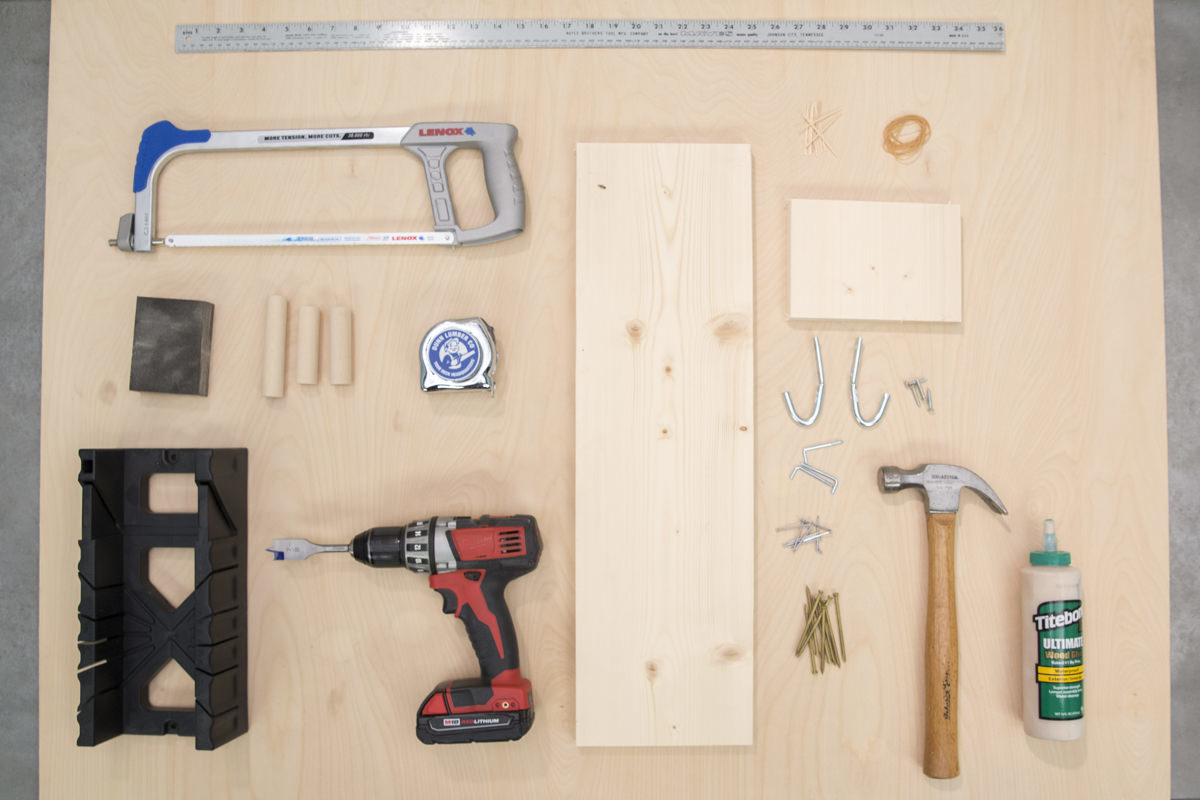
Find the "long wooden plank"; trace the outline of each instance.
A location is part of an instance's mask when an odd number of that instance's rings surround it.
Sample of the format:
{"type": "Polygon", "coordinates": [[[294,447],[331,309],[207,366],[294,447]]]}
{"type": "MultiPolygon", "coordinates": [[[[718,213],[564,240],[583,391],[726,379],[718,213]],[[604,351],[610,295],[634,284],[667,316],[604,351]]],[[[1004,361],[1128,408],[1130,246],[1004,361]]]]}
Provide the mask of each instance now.
{"type": "Polygon", "coordinates": [[[952,204],[795,199],[790,203],[790,318],[795,319],[838,319],[896,321],[962,322],[962,255],[960,206],[952,204]]]}
{"type": "Polygon", "coordinates": [[[745,145],[673,144],[580,144],[577,151],[576,354],[576,728],[578,745],[751,745],[753,737],[754,481],[753,247],[750,148],[745,145]]]}

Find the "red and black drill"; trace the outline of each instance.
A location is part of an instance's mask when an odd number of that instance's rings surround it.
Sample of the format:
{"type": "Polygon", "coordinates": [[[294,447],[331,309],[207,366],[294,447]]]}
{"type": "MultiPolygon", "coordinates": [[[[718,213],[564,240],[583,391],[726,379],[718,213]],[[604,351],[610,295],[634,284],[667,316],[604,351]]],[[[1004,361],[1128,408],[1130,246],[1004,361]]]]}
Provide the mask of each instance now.
{"type": "Polygon", "coordinates": [[[403,567],[429,576],[429,584],[443,597],[443,612],[462,619],[481,668],[481,678],[441,682],[428,696],[418,710],[416,729],[418,739],[425,744],[518,740],[531,728],[534,716],[531,683],[520,674],[517,636],[503,593],[510,581],[533,570],[538,564],[542,546],[536,519],[528,514],[505,517],[434,517],[399,527],[380,527],[361,532],[347,545],[318,545],[303,539],[276,539],[270,549],[276,560],[303,559],[320,552],[349,552],[356,560],[374,567],[403,567]]]}

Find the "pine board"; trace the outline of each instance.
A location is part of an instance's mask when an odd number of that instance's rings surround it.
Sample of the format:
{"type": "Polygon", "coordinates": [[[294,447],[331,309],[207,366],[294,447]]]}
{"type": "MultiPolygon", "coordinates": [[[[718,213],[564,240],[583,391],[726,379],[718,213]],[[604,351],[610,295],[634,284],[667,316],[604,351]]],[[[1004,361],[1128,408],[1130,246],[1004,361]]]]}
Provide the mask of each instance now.
{"type": "MultiPolygon", "coordinates": [[[[1149,0],[930,3],[787,6],[765,0],[713,7],[712,16],[1001,19],[1010,37],[1006,54],[496,51],[175,56],[174,23],[401,16],[396,4],[378,2],[142,3],[60,1],[52,7],[44,299],[39,608],[39,785],[45,798],[375,797],[570,798],[1169,797],[1170,701],[1166,411],[1153,15],[1149,0]],[[590,141],[740,142],[752,146],[755,226],[755,742],[754,747],[578,748],[575,742],[574,348],[576,143],[590,141]],[[177,737],[121,737],[94,749],[77,749],[78,447],[247,446],[251,450],[248,589],[250,732],[213,754],[177,737]],[[133,163],[141,130],[164,117],[183,127],[239,129],[477,119],[513,122],[530,203],[523,236],[481,248],[119,253],[104,244],[130,206],[133,163]],[[329,539],[429,514],[535,513],[546,543],[540,567],[507,590],[537,708],[532,732],[518,745],[426,748],[413,735],[415,708],[438,681],[477,672],[465,634],[421,578],[332,559],[283,565],[262,552],[276,535],[329,539]],[[788,322],[788,198],[960,203],[963,215],[963,324],[788,322]],[[962,778],[937,785],[920,775],[924,593],[924,508],[915,493],[879,497],[877,467],[952,460],[982,474],[1012,511],[1002,519],[965,497],[958,529],[962,778]],[[1082,572],[1087,605],[1087,740],[1070,746],[1026,739],[1020,724],[1017,575],[1049,514],[1082,572]],[[126,392],[136,295],[202,299],[215,303],[209,398],[157,397],[126,392]],[[300,305],[355,309],[355,385],[295,386],[295,317],[290,320],[287,397],[261,398],[262,308],[273,291],[300,305]],[[434,320],[480,313],[496,328],[500,351],[497,395],[421,395],[416,345],[434,320]],[[840,590],[849,662],[815,680],[793,657],[806,586],[840,590]],[[929,118],[934,136],[914,163],[900,165],[879,146],[886,122],[909,111],[929,118]],[[812,396],[812,335],[820,334],[827,379],[825,410],[811,431],[788,420],[779,393],[812,396]],[[846,388],[857,334],[866,337],[859,387],[868,409],[885,389],[896,395],[883,423],[867,432],[854,425],[846,388]],[[775,527],[815,513],[837,530],[821,555],[782,551],[775,527]],[[838,155],[802,155],[803,111],[816,100],[844,111],[828,135],[838,155]],[[844,438],[814,461],[843,480],[836,495],[790,470],[804,445],[844,438]],[[934,416],[912,405],[901,381],[923,374],[938,401],[934,416]]],[[[431,216],[419,164],[407,153],[365,153],[316,159],[291,154],[184,156],[166,167],[159,202],[164,229],[184,232],[425,226],[431,216]]],[[[700,16],[694,4],[649,0],[635,9],[576,4],[446,2],[406,13],[434,16],[700,16]]],[[[453,156],[448,172],[460,212],[477,220],[487,203],[476,163],[453,156]]]]}
{"type": "Polygon", "coordinates": [[[577,155],[576,216],[576,441],[575,456],[576,614],[576,741],[580,746],[689,745],[752,745],[753,732],[754,594],[754,482],[753,245],[750,148],[746,145],[668,144],[579,144],[577,155]]]}
{"type": "Polygon", "coordinates": [[[790,203],[790,319],[828,320],[962,322],[962,274],[961,211],[955,204],[793,199],[790,203]]]}

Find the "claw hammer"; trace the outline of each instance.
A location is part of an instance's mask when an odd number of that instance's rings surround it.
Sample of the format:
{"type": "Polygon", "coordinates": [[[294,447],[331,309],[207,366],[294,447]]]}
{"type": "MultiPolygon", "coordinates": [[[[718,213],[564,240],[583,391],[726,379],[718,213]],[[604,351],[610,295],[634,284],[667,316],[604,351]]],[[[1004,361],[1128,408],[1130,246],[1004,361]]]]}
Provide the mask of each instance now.
{"type": "Polygon", "coordinates": [[[954,539],[960,492],[963,488],[971,489],[981,496],[992,509],[1001,514],[1007,514],[1007,510],[994,491],[980,476],[963,467],[945,464],[923,464],[910,471],[888,465],[878,470],[878,480],[881,491],[887,493],[913,487],[922,489],[926,503],[928,548],[928,580],[926,638],[924,774],[933,778],[952,778],[959,775],[957,736],[958,657],[955,584],[954,539]]]}

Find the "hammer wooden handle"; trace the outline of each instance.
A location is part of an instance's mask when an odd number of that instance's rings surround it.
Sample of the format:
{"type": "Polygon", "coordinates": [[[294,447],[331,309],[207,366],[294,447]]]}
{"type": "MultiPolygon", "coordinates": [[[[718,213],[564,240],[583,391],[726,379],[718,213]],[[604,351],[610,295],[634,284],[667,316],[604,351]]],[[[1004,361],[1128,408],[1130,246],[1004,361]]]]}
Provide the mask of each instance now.
{"type": "Polygon", "coordinates": [[[924,774],[933,778],[952,778],[959,775],[957,735],[958,657],[956,612],[954,544],[956,513],[934,513],[927,516],[929,561],[926,633],[925,721],[924,774]]]}

